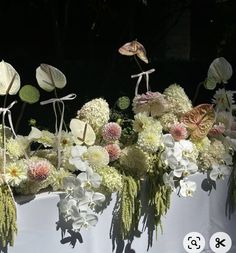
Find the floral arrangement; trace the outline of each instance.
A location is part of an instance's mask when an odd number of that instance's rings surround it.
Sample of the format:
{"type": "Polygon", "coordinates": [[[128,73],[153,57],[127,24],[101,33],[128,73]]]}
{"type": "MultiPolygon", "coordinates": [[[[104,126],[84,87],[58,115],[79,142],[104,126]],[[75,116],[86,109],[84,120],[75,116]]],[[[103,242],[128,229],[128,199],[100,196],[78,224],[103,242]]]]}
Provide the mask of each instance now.
{"type": "MultiPolygon", "coordinates": [[[[115,240],[132,240],[133,233],[138,230],[138,226],[141,216],[145,217],[145,227],[149,229],[149,243],[151,247],[153,233],[161,224],[161,218],[170,208],[170,196],[173,191],[184,197],[192,196],[196,188],[196,182],[189,180],[189,176],[198,173],[202,173],[213,182],[231,174],[231,190],[232,198],[236,203],[236,184],[235,161],[236,139],[235,102],[233,96],[236,92],[223,88],[217,90],[211,102],[194,106],[182,87],[173,83],[162,92],[150,90],[149,75],[155,70],[153,69],[131,76],[138,79],[131,106],[129,97],[121,97],[117,100],[115,109],[111,109],[105,99],[97,98],[85,103],[67,125],[64,121],[64,104],[77,97],[73,93],[59,99],[56,90],[64,88],[67,82],[63,72],[52,66],[43,63],[36,69],[36,77],[39,87],[46,91],[53,91],[56,97],[39,103],[43,106],[53,106],[55,117],[55,133],[32,125],[30,133],[26,136],[16,135],[12,121],[11,111],[16,102],[7,105],[7,97],[18,93],[21,100],[25,103],[31,104],[40,101],[40,92],[35,86],[26,85],[20,88],[20,76],[11,65],[3,61],[0,64],[0,94],[4,96],[4,104],[0,111],[2,115],[2,122],[0,134],[1,151],[0,198],[0,238],[3,246],[12,245],[17,231],[16,208],[14,196],[18,194],[36,194],[43,190],[61,192],[61,198],[58,204],[60,216],[72,231],[79,232],[82,228],[96,225],[98,218],[97,213],[108,205],[112,194],[116,193],[117,200],[115,205],[111,231],[118,231],[115,240]],[[146,79],[146,92],[139,95],[139,88],[143,75],[146,79]],[[133,116],[127,115],[127,109],[132,106],[133,116]],[[154,223],[154,227],[148,227],[150,218],[154,223]],[[9,127],[6,126],[6,116],[8,117],[9,127]],[[143,190],[146,195],[142,198],[143,190]]],[[[232,77],[232,66],[222,57],[214,60],[209,68],[207,78],[203,83],[207,89],[215,89],[217,83],[224,84],[232,77]]],[[[145,48],[138,41],[131,41],[118,49],[121,54],[134,57],[139,66],[138,58],[148,64],[145,48]]]]}

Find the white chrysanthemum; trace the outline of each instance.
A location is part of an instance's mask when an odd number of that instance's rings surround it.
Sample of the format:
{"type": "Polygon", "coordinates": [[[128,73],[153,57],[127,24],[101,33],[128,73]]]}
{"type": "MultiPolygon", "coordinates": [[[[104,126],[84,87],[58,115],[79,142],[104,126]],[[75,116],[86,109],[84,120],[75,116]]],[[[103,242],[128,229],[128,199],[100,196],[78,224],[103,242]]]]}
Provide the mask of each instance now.
{"type": "Polygon", "coordinates": [[[132,145],[134,146],[129,146],[123,149],[121,153],[119,161],[120,161],[121,167],[122,169],[127,170],[136,176],[141,176],[145,174],[146,172],[150,170],[151,166],[151,160],[147,152],[143,151],[142,149],[137,146],[132,145]]]}
{"type": "Polygon", "coordinates": [[[152,129],[148,129],[143,131],[138,134],[138,138],[137,142],[138,146],[140,146],[144,151],[153,153],[157,151],[158,150],[161,143],[161,132],[155,131],[150,130],[152,129]]]}
{"type": "Polygon", "coordinates": [[[161,131],[162,129],[162,127],[159,121],[158,121],[152,117],[147,116],[147,114],[145,113],[139,113],[134,116],[133,127],[134,131],[139,133],[140,132],[148,128],[157,131],[161,131]]]}
{"type": "Polygon", "coordinates": [[[175,124],[178,122],[178,118],[174,113],[170,112],[163,114],[162,116],[158,118],[159,121],[162,127],[165,132],[169,132],[170,128],[175,124]]]}
{"type": "Polygon", "coordinates": [[[99,99],[94,99],[84,104],[82,108],[77,112],[77,118],[90,124],[95,132],[97,133],[99,132],[101,127],[108,122],[109,118],[109,114],[110,112],[108,103],[103,99],[101,98],[97,98],[99,99]]]}
{"type": "Polygon", "coordinates": [[[192,104],[185,92],[183,88],[176,84],[172,84],[168,88],[167,87],[163,93],[166,97],[165,97],[166,99],[169,103],[169,110],[178,116],[180,116],[185,113],[191,110],[192,108],[192,104]]]}
{"type": "Polygon", "coordinates": [[[226,91],[225,89],[218,89],[215,94],[213,98],[212,102],[216,105],[217,109],[222,110],[229,110],[231,109],[233,104],[235,104],[235,102],[233,96],[233,92],[229,90],[226,91]]]}
{"type": "Polygon", "coordinates": [[[10,186],[15,187],[13,186],[18,186],[21,182],[27,179],[27,172],[26,168],[22,162],[13,162],[15,163],[11,163],[6,167],[6,171],[5,178],[7,182],[8,182],[10,186]]]}
{"type": "Polygon", "coordinates": [[[41,131],[35,127],[31,127],[31,131],[28,136],[28,140],[33,141],[35,141],[44,145],[44,147],[52,147],[54,145],[55,141],[55,135],[52,133],[46,130],[43,130],[41,131]]]}
{"type": "Polygon", "coordinates": [[[84,154],[83,152],[83,159],[88,161],[88,162],[92,168],[98,168],[106,166],[109,162],[109,155],[106,149],[100,146],[90,146],[84,154]]]}
{"type": "Polygon", "coordinates": [[[27,148],[29,144],[29,141],[25,138],[22,136],[18,136],[17,139],[11,138],[7,140],[7,153],[8,153],[10,157],[20,158],[20,157],[24,156],[24,152],[27,148]]]}

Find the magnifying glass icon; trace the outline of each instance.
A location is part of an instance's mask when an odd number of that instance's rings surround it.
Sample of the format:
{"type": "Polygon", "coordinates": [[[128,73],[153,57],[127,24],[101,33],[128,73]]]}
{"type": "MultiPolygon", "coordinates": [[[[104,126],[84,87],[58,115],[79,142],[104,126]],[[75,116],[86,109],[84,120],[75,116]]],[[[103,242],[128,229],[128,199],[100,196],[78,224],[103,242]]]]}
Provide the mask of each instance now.
{"type": "Polygon", "coordinates": [[[192,240],[191,243],[193,246],[197,246],[197,244],[196,240],[192,240]]]}

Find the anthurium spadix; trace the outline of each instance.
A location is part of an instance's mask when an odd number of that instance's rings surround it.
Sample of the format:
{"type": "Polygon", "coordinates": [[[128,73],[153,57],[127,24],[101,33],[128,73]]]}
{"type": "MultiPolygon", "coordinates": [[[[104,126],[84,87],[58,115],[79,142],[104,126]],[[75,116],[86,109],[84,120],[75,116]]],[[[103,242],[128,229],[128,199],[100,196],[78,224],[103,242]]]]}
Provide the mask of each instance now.
{"type": "Polygon", "coordinates": [[[78,119],[75,118],[70,121],[70,128],[73,135],[76,139],[76,143],[79,145],[80,145],[84,143],[87,145],[93,145],[96,139],[96,135],[94,131],[90,125],[78,119]]]}
{"type": "Polygon", "coordinates": [[[65,87],[67,81],[65,76],[61,71],[54,67],[50,65],[46,64],[41,64],[36,70],[36,78],[39,86],[46,91],[50,92],[56,88],[63,89],[61,88],[65,87]]]}
{"type": "Polygon", "coordinates": [[[11,95],[15,95],[18,91],[20,88],[20,77],[18,73],[16,71],[9,63],[5,62],[2,60],[0,63],[0,95],[6,95],[7,93],[11,95]],[[10,90],[9,88],[10,86],[10,90]]]}
{"type": "Polygon", "coordinates": [[[220,58],[217,58],[211,63],[209,68],[208,71],[207,79],[205,83],[205,87],[208,89],[212,90],[215,89],[217,83],[219,84],[223,83],[224,85],[231,77],[233,72],[231,64],[223,57],[218,57],[220,58]]]}

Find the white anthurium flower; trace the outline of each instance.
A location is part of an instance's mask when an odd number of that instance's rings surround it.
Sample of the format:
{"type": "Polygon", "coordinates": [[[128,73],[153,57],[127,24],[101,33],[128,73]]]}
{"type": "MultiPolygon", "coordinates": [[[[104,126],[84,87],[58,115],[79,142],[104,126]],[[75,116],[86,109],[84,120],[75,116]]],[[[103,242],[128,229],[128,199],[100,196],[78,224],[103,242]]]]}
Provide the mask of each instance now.
{"type": "Polygon", "coordinates": [[[94,144],[96,139],[96,135],[94,131],[90,125],[81,120],[75,118],[70,121],[70,126],[69,126],[73,135],[75,139],[75,141],[78,145],[82,145],[83,143],[89,146],[93,145],[94,144]]]}
{"type": "Polygon", "coordinates": [[[86,171],[87,172],[80,173],[77,177],[77,179],[79,179],[81,183],[81,187],[83,188],[90,189],[91,187],[96,188],[98,188],[100,185],[102,181],[102,180],[101,176],[97,173],[94,172],[91,167],[88,167],[86,171]]]}
{"type": "Polygon", "coordinates": [[[231,169],[229,166],[223,164],[219,165],[221,164],[213,164],[212,167],[212,171],[211,169],[210,175],[209,175],[212,180],[215,181],[218,179],[224,179],[225,176],[230,175],[231,169]]]}
{"type": "Polygon", "coordinates": [[[175,191],[176,191],[174,180],[174,175],[172,170],[168,175],[168,173],[164,173],[163,177],[163,181],[165,185],[171,187],[172,190],[175,191]]]}
{"type": "Polygon", "coordinates": [[[42,133],[39,129],[35,127],[31,127],[31,131],[28,136],[28,140],[40,139],[42,137],[42,133]]]}
{"type": "Polygon", "coordinates": [[[205,85],[206,88],[211,90],[215,89],[217,83],[221,84],[222,83],[227,83],[227,82],[231,77],[233,72],[231,64],[223,57],[218,57],[220,58],[216,58],[210,65],[208,72],[207,79],[205,85]]]}
{"type": "Polygon", "coordinates": [[[13,67],[9,63],[5,62],[2,60],[0,63],[0,95],[6,95],[8,89],[11,82],[13,82],[9,92],[10,95],[15,95],[18,91],[20,88],[20,77],[19,75],[13,67]],[[14,77],[14,81],[13,79],[14,77]]]}
{"type": "Polygon", "coordinates": [[[93,214],[89,214],[86,212],[80,212],[80,216],[76,219],[73,221],[72,226],[74,231],[76,232],[77,231],[81,231],[79,230],[83,227],[87,228],[91,226],[95,226],[97,224],[98,220],[97,216],[93,214]]]}
{"type": "Polygon", "coordinates": [[[193,192],[195,192],[197,187],[195,182],[191,181],[180,180],[180,193],[183,197],[187,197],[192,196],[193,192]]]}
{"type": "Polygon", "coordinates": [[[64,86],[65,87],[67,81],[65,76],[61,71],[54,67],[50,65],[46,64],[41,64],[36,70],[36,78],[39,86],[44,90],[49,92],[55,89],[56,88],[60,88],[61,90],[64,86]]]}

